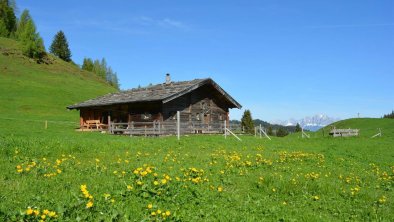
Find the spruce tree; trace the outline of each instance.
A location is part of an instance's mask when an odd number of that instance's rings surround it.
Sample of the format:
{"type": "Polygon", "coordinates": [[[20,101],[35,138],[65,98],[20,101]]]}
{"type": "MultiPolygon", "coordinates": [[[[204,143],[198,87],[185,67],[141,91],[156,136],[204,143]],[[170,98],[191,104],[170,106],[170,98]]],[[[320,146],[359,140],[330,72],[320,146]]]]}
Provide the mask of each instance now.
{"type": "Polygon", "coordinates": [[[273,136],[274,135],[273,132],[272,126],[269,126],[267,132],[268,135],[273,136]]]}
{"type": "Polygon", "coordinates": [[[254,133],[254,125],[251,114],[250,110],[245,110],[243,115],[241,119],[241,125],[244,129],[246,133],[254,133]]]}
{"type": "Polygon", "coordinates": [[[68,42],[65,35],[63,31],[59,31],[54,37],[53,41],[50,47],[50,52],[52,53],[61,59],[67,62],[70,62],[71,60],[71,52],[69,48],[68,42]]]}
{"type": "Polygon", "coordinates": [[[301,132],[302,130],[302,128],[301,128],[299,123],[297,123],[297,125],[295,127],[295,132],[301,132]]]}
{"type": "Polygon", "coordinates": [[[281,127],[277,130],[276,135],[278,137],[283,137],[288,135],[289,134],[287,130],[282,127],[281,127]]]}
{"type": "Polygon", "coordinates": [[[10,37],[16,30],[17,25],[16,20],[14,9],[10,4],[10,2],[5,0],[0,0],[0,36],[6,37],[10,37]]]}

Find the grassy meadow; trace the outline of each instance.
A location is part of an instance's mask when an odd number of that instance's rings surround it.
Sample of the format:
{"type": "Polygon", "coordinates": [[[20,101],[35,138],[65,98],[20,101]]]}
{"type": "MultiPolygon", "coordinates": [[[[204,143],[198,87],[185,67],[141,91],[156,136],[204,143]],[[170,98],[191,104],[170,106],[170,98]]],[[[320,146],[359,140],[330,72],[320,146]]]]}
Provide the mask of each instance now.
{"type": "Polygon", "coordinates": [[[17,42],[0,38],[0,51],[16,51],[8,55],[0,54],[0,221],[394,221],[394,119],[352,119],[336,123],[337,128],[360,128],[360,136],[356,138],[332,138],[327,136],[328,128],[312,134],[310,139],[302,139],[299,133],[282,138],[266,139],[243,135],[241,143],[231,136],[226,139],[221,135],[203,136],[182,136],[180,142],[173,136],[154,138],[117,136],[88,132],[75,132],[79,117],[78,112],[65,110],[66,106],[89,98],[116,90],[87,73],[57,60],[52,65],[38,65],[17,54],[17,42]],[[380,127],[384,136],[371,139],[380,127]],[[48,129],[43,127],[47,119],[48,129]]]}

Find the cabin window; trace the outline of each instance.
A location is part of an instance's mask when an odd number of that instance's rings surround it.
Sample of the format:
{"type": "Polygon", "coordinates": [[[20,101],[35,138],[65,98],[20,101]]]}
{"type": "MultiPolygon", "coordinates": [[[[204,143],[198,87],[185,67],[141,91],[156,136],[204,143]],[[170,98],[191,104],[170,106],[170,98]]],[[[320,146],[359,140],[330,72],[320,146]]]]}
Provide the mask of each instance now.
{"type": "Polygon", "coordinates": [[[148,113],[143,113],[145,114],[141,114],[141,119],[144,120],[151,120],[152,118],[152,114],[148,113]]]}
{"type": "Polygon", "coordinates": [[[221,114],[219,114],[219,119],[220,121],[223,120],[223,115],[221,114]]]}

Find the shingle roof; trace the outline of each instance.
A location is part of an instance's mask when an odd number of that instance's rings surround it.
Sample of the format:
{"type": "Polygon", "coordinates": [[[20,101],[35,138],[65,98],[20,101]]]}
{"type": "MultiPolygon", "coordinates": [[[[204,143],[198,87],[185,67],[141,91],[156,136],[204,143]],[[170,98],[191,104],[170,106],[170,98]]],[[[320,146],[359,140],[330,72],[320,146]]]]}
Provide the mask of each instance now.
{"type": "Polygon", "coordinates": [[[241,105],[236,101],[228,94],[217,84],[210,78],[204,79],[197,79],[189,81],[173,82],[169,84],[164,83],[146,87],[142,88],[137,88],[120,92],[107,94],[94,99],[91,99],[77,104],[71,105],[66,108],[71,109],[77,109],[85,107],[103,106],[108,105],[128,103],[138,102],[161,101],[165,103],[194,90],[205,84],[210,84],[216,88],[233,106],[229,108],[241,108],[241,105]]]}

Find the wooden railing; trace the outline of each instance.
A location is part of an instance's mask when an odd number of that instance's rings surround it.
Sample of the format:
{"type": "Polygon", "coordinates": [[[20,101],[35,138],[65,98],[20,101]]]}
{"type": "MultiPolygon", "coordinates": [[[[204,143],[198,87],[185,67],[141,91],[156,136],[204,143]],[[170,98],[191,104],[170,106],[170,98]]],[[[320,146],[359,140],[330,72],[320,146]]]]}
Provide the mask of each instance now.
{"type": "MultiPolygon", "coordinates": [[[[109,128],[109,132],[113,134],[139,135],[169,135],[177,133],[177,122],[165,122],[155,121],[153,122],[136,122],[120,123],[116,123],[112,122],[109,128]]],[[[211,133],[224,133],[224,124],[220,123],[206,124],[199,122],[180,122],[180,133],[183,134],[211,133]]]]}

